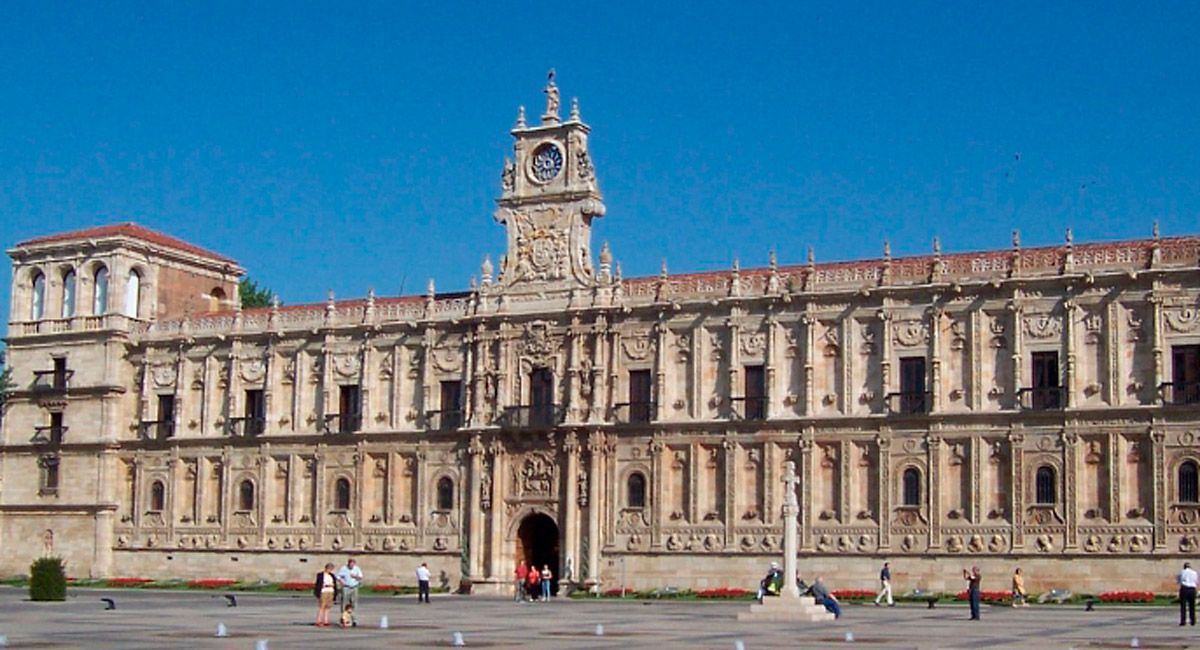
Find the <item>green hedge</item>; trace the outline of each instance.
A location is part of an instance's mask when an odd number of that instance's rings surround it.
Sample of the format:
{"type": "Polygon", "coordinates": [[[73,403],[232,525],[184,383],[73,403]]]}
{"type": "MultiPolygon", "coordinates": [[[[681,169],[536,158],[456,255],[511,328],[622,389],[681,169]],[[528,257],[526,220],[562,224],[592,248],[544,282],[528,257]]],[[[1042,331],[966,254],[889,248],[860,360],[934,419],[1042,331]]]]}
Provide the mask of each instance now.
{"type": "Polygon", "coordinates": [[[53,557],[45,557],[34,561],[31,566],[30,571],[29,591],[31,600],[36,601],[64,601],[66,597],[66,587],[67,583],[64,563],[61,558],[53,557]]]}

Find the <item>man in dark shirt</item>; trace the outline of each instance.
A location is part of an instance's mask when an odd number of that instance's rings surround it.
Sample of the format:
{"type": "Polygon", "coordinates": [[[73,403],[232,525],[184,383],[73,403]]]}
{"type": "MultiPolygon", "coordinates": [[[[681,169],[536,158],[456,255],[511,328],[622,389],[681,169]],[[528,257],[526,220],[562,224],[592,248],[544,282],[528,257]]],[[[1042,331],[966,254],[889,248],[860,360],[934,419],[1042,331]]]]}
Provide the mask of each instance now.
{"type": "Polygon", "coordinates": [[[889,607],[894,607],[894,603],[891,585],[891,576],[889,563],[885,562],[880,573],[881,588],[875,600],[875,605],[880,606],[881,599],[886,598],[889,607]]]}
{"type": "Polygon", "coordinates": [[[818,576],[810,589],[810,591],[817,604],[823,605],[829,612],[834,614],[836,618],[840,618],[841,612],[840,606],[838,601],[827,588],[823,581],[823,577],[818,576]]]}
{"type": "Polygon", "coordinates": [[[981,580],[981,574],[978,566],[973,566],[970,571],[963,569],[963,578],[968,581],[968,596],[971,615],[969,620],[980,620],[981,580]]]}

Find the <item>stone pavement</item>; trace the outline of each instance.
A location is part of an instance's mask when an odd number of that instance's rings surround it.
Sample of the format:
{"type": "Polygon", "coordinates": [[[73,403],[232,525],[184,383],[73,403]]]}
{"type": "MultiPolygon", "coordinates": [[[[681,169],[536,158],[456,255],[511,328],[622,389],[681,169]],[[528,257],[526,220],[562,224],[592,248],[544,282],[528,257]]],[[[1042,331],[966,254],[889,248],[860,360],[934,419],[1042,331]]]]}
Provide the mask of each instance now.
{"type": "Polygon", "coordinates": [[[73,589],[67,603],[31,603],[24,590],[0,587],[0,635],[7,635],[10,648],[220,648],[253,650],[256,640],[269,639],[269,649],[318,648],[449,647],[453,632],[461,631],[467,647],[516,648],[733,648],[740,639],[746,648],[846,648],[845,633],[854,634],[854,645],[875,648],[1129,648],[1132,636],[1138,636],[1141,648],[1200,648],[1200,628],[1178,628],[1176,610],[1165,608],[1103,608],[1088,614],[1082,606],[1017,609],[985,606],[982,623],[968,622],[966,607],[940,605],[934,610],[910,604],[894,608],[848,605],[841,621],[815,624],[739,623],[736,616],[749,604],[725,602],[554,601],[548,604],[520,604],[494,597],[435,596],[431,605],[417,605],[415,597],[365,596],[360,605],[359,629],[314,628],[315,600],[306,594],[237,594],[239,607],[229,608],[219,593],[87,590],[73,589]],[[104,612],[100,597],[114,597],[118,609],[104,612]],[[213,638],[218,622],[227,625],[230,638],[213,638]],[[388,616],[390,629],[377,629],[380,615],[388,616]],[[594,636],[597,624],[604,625],[605,636],[594,636]]]}

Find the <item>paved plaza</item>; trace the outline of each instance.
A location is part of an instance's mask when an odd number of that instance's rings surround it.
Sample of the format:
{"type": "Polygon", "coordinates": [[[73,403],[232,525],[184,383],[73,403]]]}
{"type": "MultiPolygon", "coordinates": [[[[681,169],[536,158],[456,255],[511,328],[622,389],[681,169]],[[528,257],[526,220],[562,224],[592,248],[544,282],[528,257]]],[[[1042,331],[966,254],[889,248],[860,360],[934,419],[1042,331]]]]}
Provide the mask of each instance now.
{"type": "Polygon", "coordinates": [[[853,633],[854,645],[876,648],[1128,648],[1135,635],[1141,648],[1200,648],[1200,628],[1177,628],[1176,610],[1165,608],[1105,608],[1088,613],[1080,606],[1018,609],[985,606],[982,623],[968,622],[965,607],[901,605],[894,608],[848,605],[844,618],[836,623],[804,624],[739,623],[735,618],[749,603],[718,602],[557,600],[548,604],[520,604],[494,597],[436,596],[430,605],[417,605],[415,597],[366,597],[360,606],[360,628],[347,630],[314,627],[315,600],[300,594],[237,594],[238,607],[229,607],[219,593],[73,590],[66,603],[29,603],[25,590],[0,588],[0,634],[5,635],[11,648],[254,648],[257,640],[269,640],[269,648],[320,648],[449,647],[454,632],[462,632],[466,647],[517,648],[734,648],[740,640],[746,649],[847,647],[846,634],[853,633]],[[219,622],[227,626],[228,638],[213,638],[219,622]],[[117,609],[106,612],[100,598],[114,598],[117,609]],[[383,614],[389,618],[389,629],[377,628],[383,614]],[[604,627],[604,636],[595,636],[597,624],[604,627]]]}

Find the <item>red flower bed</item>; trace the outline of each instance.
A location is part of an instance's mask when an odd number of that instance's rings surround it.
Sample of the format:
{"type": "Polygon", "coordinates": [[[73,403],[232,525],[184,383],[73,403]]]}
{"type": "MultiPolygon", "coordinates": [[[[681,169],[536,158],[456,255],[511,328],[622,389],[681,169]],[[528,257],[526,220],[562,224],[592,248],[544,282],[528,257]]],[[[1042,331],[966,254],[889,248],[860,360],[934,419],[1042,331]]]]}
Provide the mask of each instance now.
{"type": "Polygon", "coordinates": [[[723,587],[721,588],[714,588],[701,590],[696,592],[696,596],[700,598],[727,598],[731,599],[744,598],[752,595],[756,592],[742,588],[737,588],[723,587]]]}
{"type": "MultiPolygon", "coordinates": [[[[376,584],[368,588],[371,592],[382,593],[391,593],[400,591],[404,588],[400,585],[376,584]]],[[[309,585],[310,589],[313,585],[309,585]]]]}
{"type": "Polygon", "coordinates": [[[199,579],[188,581],[188,587],[213,589],[227,587],[236,583],[237,581],[233,579],[221,578],[223,579],[199,579]]]}
{"type": "Polygon", "coordinates": [[[1100,601],[1105,602],[1128,603],[1148,603],[1153,602],[1154,596],[1153,592],[1131,591],[1102,592],[1099,596],[1100,601]]]}
{"type": "Polygon", "coordinates": [[[604,591],[602,595],[606,597],[620,597],[624,594],[629,595],[633,593],[632,589],[613,588],[608,590],[604,591]]]}
{"type": "Polygon", "coordinates": [[[309,591],[313,589],[314,585],[312,581],[293,581],[291,582],[284,582],[279,585],[279,589],[282,591],[309,591]]]}
{"type": "Polygon", "coordinates": [[[841,590],[835,590],[831,592],[834,597],[841,600],[850,599],[872,599],[878,595],[876,591],[857,589],[845,589],[841,590]]]}
{"type": "Polygon", "coordinates": [[[134,587],[143,585],[152,582],[152,580],[148,578],[111,578],[107,580],[107,586],[112,587],[134,587]]]}
{"type": "MultiPolygon", "coordinates": [[[[1009,602],[1011,599],[1011,593],[1006,591],[983,591],[981,594],[981,602],[1009,602]]],[[[968,600],[968,591],[962,591],[955,595],[957,600],[964,601],[968,600]]]]}

